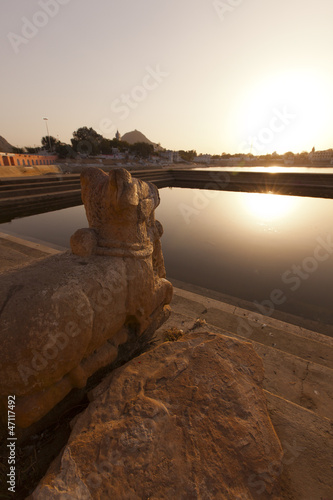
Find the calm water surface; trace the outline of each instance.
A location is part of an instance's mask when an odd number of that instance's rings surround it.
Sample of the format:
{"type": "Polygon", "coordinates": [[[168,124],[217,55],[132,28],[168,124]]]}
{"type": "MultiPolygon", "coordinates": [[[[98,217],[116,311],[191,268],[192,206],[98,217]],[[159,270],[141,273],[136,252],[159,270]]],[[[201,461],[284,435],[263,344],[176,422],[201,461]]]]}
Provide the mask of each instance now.
{"type": "MultiPolygon", "coordinates": [[[[274,301],[277,309],[328,324],[333,324],[332,297],[333,273],[333,200],[260,194],[197,190],[174,188],[160,189],[161,204],[156,213],[164,228],[162,243],[168,277],[201,286],[250,301],[256,301],[258,310],[269,307],[267,300],[274,301]]],[[[79,206],[15,220],[10,223],[0,225],[0,231],[7,232],[31,239],[35,238],[48,243],[69,247],[69,238],[78,228],[88,227],[83,206],[79,206]]]]}

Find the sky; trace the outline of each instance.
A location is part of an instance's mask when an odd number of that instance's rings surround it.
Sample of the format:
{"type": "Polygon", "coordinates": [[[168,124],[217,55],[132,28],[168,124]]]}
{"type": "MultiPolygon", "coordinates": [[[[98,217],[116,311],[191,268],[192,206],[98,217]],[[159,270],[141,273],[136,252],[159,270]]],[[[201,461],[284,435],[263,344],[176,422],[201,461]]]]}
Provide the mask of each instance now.
{"type": "Polygon", "coordinates": [[[137,128],[152,141],[172,150],[195,150],[199,153],[251,153],[256,154],[296,152],[333,148],[333,71],[332,58],[333,36],[333,0],[199,0],[7,0],[1,2],[0,31],[1,35],[0,54],[1,65],[0,96],[0,135],[16,147],[39,145],[48,123],[50,134],[68,144],[74,131],[83,126],[92,127],[106,138],[113,138],[117,129],[123,134],[137,128]]]}

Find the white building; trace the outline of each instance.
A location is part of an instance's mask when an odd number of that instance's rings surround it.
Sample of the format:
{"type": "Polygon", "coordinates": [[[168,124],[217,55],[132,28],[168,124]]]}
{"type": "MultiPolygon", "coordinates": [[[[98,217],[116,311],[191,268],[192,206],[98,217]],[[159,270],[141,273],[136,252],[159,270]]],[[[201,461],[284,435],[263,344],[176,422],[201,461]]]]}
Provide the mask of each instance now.
{"type": "Polygon", "coordinates": [[[164,150],[166,151],[161,151],[159,154],[161,158],[162,158],[166,161],[172,163],[176,163],[181,161],[181,158],[178,152],[170,150],[164,150]]]}
{"type": "Polygon", "coordinates": [[[333,152],[332,148],[327,150],[321,151],[313,151],[309,154],[309,158],[312,163],[319,162],[325,163],[330,163],[333,158],[333,152]]]}
{"type": "Polygon", "coordinates": [[[203,154],[198,156],[197,155],[194,159],[194,162],[205,163],[209,163],[211,160],[211,155],[207,154],[203,154]]]}

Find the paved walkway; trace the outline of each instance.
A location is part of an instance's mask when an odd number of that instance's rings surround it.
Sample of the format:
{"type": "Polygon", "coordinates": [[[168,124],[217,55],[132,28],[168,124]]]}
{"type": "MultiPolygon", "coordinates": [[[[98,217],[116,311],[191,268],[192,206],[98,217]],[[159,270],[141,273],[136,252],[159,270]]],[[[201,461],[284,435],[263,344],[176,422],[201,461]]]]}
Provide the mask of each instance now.
{"type": "Polygon", "coordinates": [[[28,241],[5,233],[0,232],[0,273],[12,269],[26,265],[35,260],[43,258],[58,253],[60,249],[51,248],[40,243],[28,241]]]}

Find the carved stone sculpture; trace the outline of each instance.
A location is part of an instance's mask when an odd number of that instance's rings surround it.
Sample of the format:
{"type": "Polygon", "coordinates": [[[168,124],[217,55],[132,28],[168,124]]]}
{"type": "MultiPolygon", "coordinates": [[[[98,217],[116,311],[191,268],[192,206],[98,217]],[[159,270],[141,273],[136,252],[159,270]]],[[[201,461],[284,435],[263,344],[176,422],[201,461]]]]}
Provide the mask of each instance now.
{"type": "Polygon", "coordinates": [[[27,427],[41,418],[73,389],[85,387],[88,378],[99,369],[108,365],[117,358],[118,346],[126,342],[130,336],[139,336],[148,330],[158,328],[170,313],[169,303],[172,297],[172,286],[165,278],[165,270],[160,241],[163,226],[155,219],[154,212],[159,203],[158,189],[152,184],[135,179],[125,170],[121,169],[112,171],[109,176],[99,169],[88,168],[81,175],[82,198],[90,228],[77,230],[71,239],[72,251],[50,257],[26,267],[2,275],[0,281],[0,393],[3,415],[6,416],[7,396],[12,394],[16,396],[16,423],[21,427],[27,427]]]}

